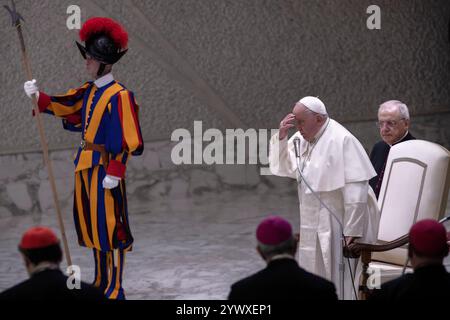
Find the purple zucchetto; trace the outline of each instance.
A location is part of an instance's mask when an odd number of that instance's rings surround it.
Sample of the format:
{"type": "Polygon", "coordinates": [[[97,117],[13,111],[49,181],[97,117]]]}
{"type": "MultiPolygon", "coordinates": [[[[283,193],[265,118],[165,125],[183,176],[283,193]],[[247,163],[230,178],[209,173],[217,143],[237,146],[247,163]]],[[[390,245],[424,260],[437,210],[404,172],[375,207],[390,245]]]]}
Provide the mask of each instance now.
{"type": "Polygon", "coordinates": [[[285,241],[286,241],[292,237],[292,227],[288,221],[278,216],[270,216],[262,221],[258,226],[256,231],[256,235],[257,239],[261,244],[268,245],[277,245],[285,241]]]}
{"type": "Polygon", "coordinates": [[[411,228],[409,234],[409,241],[415,252],[420,255],[428,257],[435,257],[439,258],[447,256],[448,251],[448,246],[447,241],[449,241],[447,237],[447,233],[445,227],[437,221],[429,219],[425,219],[414,224],[411,228]]]}

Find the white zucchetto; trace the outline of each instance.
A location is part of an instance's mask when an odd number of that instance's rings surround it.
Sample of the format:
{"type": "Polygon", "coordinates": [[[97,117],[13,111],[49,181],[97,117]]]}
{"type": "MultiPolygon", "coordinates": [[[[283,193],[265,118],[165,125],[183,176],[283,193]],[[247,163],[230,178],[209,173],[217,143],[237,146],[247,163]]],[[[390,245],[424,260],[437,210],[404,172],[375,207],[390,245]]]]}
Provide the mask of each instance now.
{"type": "Polygon", "coordinates": [[[325,106],[323,102],[319,99],[316,97],[310,96],[306,96],[299,101],[297,102],[302,104],[307,108],[312,111],[319,114],[326,115],[327,115],[327,111],[325,106]]]}

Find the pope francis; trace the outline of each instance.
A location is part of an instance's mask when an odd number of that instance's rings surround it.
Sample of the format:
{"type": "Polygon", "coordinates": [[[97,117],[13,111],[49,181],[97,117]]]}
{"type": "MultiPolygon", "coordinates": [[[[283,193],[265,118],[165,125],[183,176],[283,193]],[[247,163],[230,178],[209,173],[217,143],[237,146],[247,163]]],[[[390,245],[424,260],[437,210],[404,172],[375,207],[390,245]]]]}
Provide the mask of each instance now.
{"type": "MultiPolygon", "coordinates": [[[[316,97],[304,97],[297,103],[292,111],[280,123],[279,131],[271,138],[269,158],[271,172],[275,175],[297,179],[300,215],[300,238],[298,254],[299,264],[307,270],[334,282],[340,299],[351,299],[355,297],[349,270],[355,272],[356,261],[352,259],[343,263],[342,254],[342,234],[348,246],[356,239],[368,243],[372,242],[376,239],[379,217],[375,196],[367,181],[377,175],[362,145],[350,132],[337,122],[329,118],[324,103],[316,97]],[[296,159],[294,141],[299,139],[299,159],[296,159]],[[295,127],[298,131],[289,139],[287,138],[288,130],[295,127]],[[315,195],[306,185],[309,184],[315,195]]],[[[355,281],[359,280],[356,274],[355,281]]]]}

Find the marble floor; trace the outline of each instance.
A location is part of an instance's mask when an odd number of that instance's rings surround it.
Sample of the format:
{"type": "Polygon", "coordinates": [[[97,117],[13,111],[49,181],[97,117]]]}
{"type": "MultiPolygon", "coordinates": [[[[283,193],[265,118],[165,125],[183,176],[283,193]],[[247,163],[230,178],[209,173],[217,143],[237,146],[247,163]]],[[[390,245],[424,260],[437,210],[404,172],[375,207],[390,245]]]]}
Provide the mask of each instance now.
{"type": "MultiPolygon", "coordinates": [[[[264,267],[264,263],[255,252],[255,227],[262,218],[270,214],[278,214],[288,219],[298,232],[298,209],[295,193],[283,192],[275,192],[265,189],[256,188],[228,190],[219,193],[209,192],[187,198],[161,199],[148,204],[148,211],[129,213],[135,240],[134,250],[128,254],[124,277],[124,285],[128,299],[226,299],[231,283],[264,267]]],[[[26,272],[17,249],[21,234],[32,225],[40,224],[50,226],[57,230],[54,214],[5,217],[0,218],[0,292],[27,277],[26,272]]],[[[93,266],[92,255],[90,251],[77,245],[71,215],[66,215],[65,222],[73,264],[80,265],[82,280],[91,282],[93,278],[93,266]]]]}
{"type": "MultiPolygon", "coordinates": [[[[217,192],[206,192],[186,197],[165,197],[155,199],[148,203],[148,209],[142,204],[129,214],[135,241],[133,251],[127,255],[127,262],[124,275],[124,286],[128,299],[166,300],[177,299],[226,299],[232,283],[264,267],[265,263],[260,259],[255,250],[255,229],[259,221],[269,214],[276,214],[285,217],[293,224],[294,231],[298,232],[299,217],[296,193],[287,185],[269,189],[261,184],[254,188],[234,188],[217,192]]],[[[22,233],[32,225],[47,225],[58,231],[55,215],[54,213],[0,217],[0,292],[28,277],[17,248],[22,233]]],[[[80,266],[82,280],[89,282],[93,281],[93,263],[91,250],[77,246],[71,214],[67,212],[64,218],[73,264],[80,266]]],[[[445,264],[450,271],[450,257],[446,258],[445,264]]]]}

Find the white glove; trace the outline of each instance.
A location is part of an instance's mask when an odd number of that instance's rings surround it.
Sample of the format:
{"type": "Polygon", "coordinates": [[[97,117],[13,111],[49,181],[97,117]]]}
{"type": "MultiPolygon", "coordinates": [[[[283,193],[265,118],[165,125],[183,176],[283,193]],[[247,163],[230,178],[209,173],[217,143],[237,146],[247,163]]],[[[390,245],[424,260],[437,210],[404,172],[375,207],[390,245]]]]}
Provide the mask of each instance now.
{"type": "Polygon", "coordinates": [[[39,90],[36,84],[36,80],[34,79],[31,81],[26,81],[24,84],[24,90],[26,94],[30,99],[34,93],[36,95],[36,99],[39,99],[39,90]]]}
{"type": "Polygon", "coordinates": [[[120,178],[114,176],[108,175],[107,174],[102,183],[103,188],[106,189],[112,189],[117,187],[119,183],[120,179],[120,178]]]}

